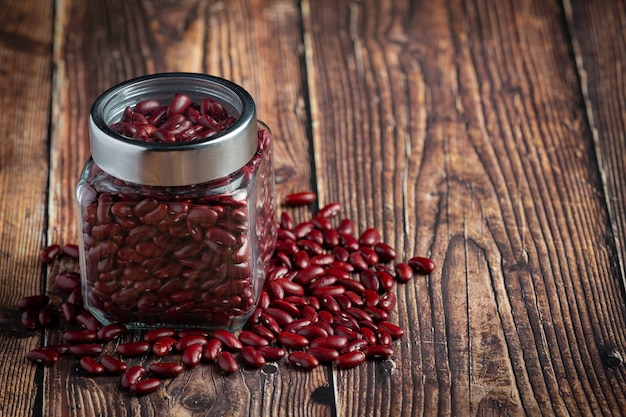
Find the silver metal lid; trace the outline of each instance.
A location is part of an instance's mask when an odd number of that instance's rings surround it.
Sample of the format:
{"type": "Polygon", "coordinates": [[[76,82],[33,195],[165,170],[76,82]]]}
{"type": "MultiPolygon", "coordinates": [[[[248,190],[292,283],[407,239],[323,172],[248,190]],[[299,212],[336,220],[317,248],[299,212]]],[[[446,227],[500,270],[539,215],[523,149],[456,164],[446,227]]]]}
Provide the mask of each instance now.
{"type": "Polygon", "coordinates": [[[258,145],[255,103],[249,93],[237,84],[218,77],[193,73],[163,73],[132,79],[112,87],[97,98],[92,107],[90,117],[90,132],[91,154],[96,164],[108,174],[129,182],[155,186],[177,186],[197,184],[224,177],[243,167],[255,155],[258,145]],[[124,137],[110,129],[110,124],[120,120],[124,109],[148,98],[154,98],[166,105],[176,93],[184,93],[197,103],[208,96],[220,102],[237,120],[231,127],[210,138],[182,143],[149,143],[124,137]]]}

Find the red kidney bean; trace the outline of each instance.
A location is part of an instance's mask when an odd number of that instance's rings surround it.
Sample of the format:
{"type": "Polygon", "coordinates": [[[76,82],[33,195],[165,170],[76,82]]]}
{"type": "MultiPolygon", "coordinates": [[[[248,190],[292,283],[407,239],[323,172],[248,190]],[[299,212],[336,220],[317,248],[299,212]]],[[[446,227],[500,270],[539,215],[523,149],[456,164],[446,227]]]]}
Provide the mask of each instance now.
{"type": "Polygon", "coordinates": [[[379,284],[379,291],[390,291],[393,287],[394,283],[394,279],[392,275],[391,275],[385,271],[380,270],[375,273],[377,278],[378,278],[379,284]]]}
{"type": "Polygon", "coordinates": [[[46,348],[39,348],[31,350],[26,354],[26,358],[30,361],[36,364],[42,364],[40,365],[50,366],[58,362],[59,358],[59,353],[52,349],[46,348]]]}
{"type": "Polygon", "coordinates": [[[338,350],[342,349],[348,342],[348,338],[344,336],[338,335],[331,335],[333,336],[328,336],[315,339],[310,342],[310,347],[323,347],[338,350]]]}
{"type": "Polygon", "coordinates": [[[412,267],[405,263],[398,263],[395,265],[396,279],[398,282],[405,283],[409,281],[413,278],[413,272],[412,267]]]}
{"type": "Polygon", "coordinates": [[[144,341],[136,341],[134,342],[130,342],[119,344],[116,349],[116,352],[122,356],[127,357],[133,357],[140,356],[148,352],[151,348],[151,343],[144,341]]]}
{"type": "Polygon", "coordinates": [[[176,93],[167,108],[166,117],[169,118],[174,115],[181,115],[191,106],[192,102],[190,98],[186,95],[180,93],[176,93]]]}
{"type": "Polygon", "coordinates": [[[128,369],[126,364],[122,361],[110,354],[104,354],[100,359],[100,363],[103,367],[106,372],[110,374],[122,374],[128,369]]]}
{"type": "Polygon", "coordinates": [[[270,330],[275,334],[277,335],[281,332],[281,328],[280,326],[274,317],[264,312],[262,312],[260,316],[260,321],[270,330]]]}
{"type": "Polygon", "coordinates": [[[312,323],[318,321],[319,318],[315,308],[310,305],[309,305],[302,307],[301,314],[302,318],[310,320],[312,323]]]}
{"type": "Polygon", "coordinates": [[[62,254],[67,256],[73,259],[78,259],[79,255],[79,252],[78,245],[74,244],[67,244],[62,246],[62,254]]]}
{"type": "Polygon", "coordinates": [[[69,347],[69,351],[72,355],[79,356],[97,356],[101,354],[104,350],[102,344],[92,343],[85,344],[81,344],[73,345],[69,347]]]}
{"type": "MultiPolygon", "coordinates": [[[[348,298],[349,298],[353,306],[364,306],[365,302],[363,298],[355,292],[350,290],[343,295],[348,298]]],[[[361,294],[365,291],[364,287],[362,292],[361,290],[361,294]]]]}
{"type": "Polygon", "coordinates": [[[392,292],[386,292],[381,296],[379,301],[377,305],[380,308],[388,312],[392,312],[396,305],[396,295],[392,292]]]}
{"type": "Polygon", "coordinates": [[[337,227],[337,231],[341,234],[350,235],[354,233],[355,227],[353,222],[349,219],[342,219],[340,222],[339,226],[337,227]]]}
{"type": "Polygon", "coordinates": [[[214,331],[213,337],[221,341],[224,348],[233,351],[239,351],[243,346],[241,342],[237,338],[234,334],[226,330],[219,329],[214,331]]]}
{"type": "Polygon", "coordinates": [[[270,296],[271,299],[280,299],[284,298],[285,295],[283,286],[279,283],[275,281],[270,281],[266,283],[267,292],[270,296]]]}
{"type": "Polygon", "coordinates": [[[380,297],[378,293],[374,291],[370,290],[367,290],[363,292],[363,298],[365,302],[365,306],[368,307],[373,307],[377,306],[380,301],[380,297]]]}
{"type": "Polygon", "coordinates": [[[146,373],[146,369],[141,366],[134,366],[127,369],[121,377],[120,380],[120,384],[125,388],[130,388],[138,383],[140,379],[144,377],[146,373]]]}
{"type": "Polygon", "coordinates": [[[335,365],[340,368],[346,369],[355,367],[363,363],[366,359],[366,355],[360,351],[357,350],[345,353],[344,353],[337,357],[334,361],[335,365]]]}
{"type": "Polygon", "coordinates": [[[380,282],[374,271],[370,270],[365,270],[360,272],[359,277],[361,283],[365,289],[373,291],[378,292],[380,288],[380,282]]]}
{"type": "Polygon", "coordinates": [[[399,326],[394,324],[387,321],[382,321],[378,323],[377,324],[377,325],[379,329],[383,329],[387,331],[393,339],[397,339],[401,338],[404,334],[404,330],[399,326]]]}
{"type": "Polygon", "coordinates": [[[51,325],[54,321],[56,317],[54,308],[50,305],[46,305],[39,311],[38,316],[38,321],[39,325],[43,327],[47,327],[51,325]]]}
{"type": "Polygon", "coordinates": [[[288,356],[288,360],[293,366],[301,369],[310,370],[315,368],[319,366],[319,362],[317,358],[308,353],[301,351],[293,351],[288,356]]]}
{"type": "Polygon", "coordinates": [[[310,257],[306,251],[302,250],[298,250],[294,255],[294,262],[295,266],[299,269],[304,269],[308,268],[311,264],[310,259],[310,257]]]}
{"type": "Polygon", "coordinates": [[[317,288],[312,292],[312,295],[319,298],[322,303],[323,298],[328,297],[333,297],[339,296],[345,294],[346,290],[344,286],[338,285],[332,285],[330,286],[325,286],[317,288]]]}
{"type": "Polygon", "coordinates": [[[157,362],[149,365],[148,370],[149,371],[161,377],[168,378],[174,377],[183,373],[184,371],[184,366],[179,363],[171,362],[157,362]]]}
{"type": "Polygon", "coordinates": [[[278,334],[277,341],[282,345],[288,348],[301,348],[305,347],[309,345],[309,340],[305,337],[299,334],[282,331],[278,334]]]}
{"type": "MultiPolygon", "coordinates": [[[[331,230],[324,227],[331,227],[329,222],[326,218],[321,220],[312,221],[315,228],[308,233],[304,238],[314,242],[321,246],[324,244],[324,237],[323,230],[331,230]]],[[[322,255],[318,255],[315,257],[324,256],[322,255]]]]}
{"type": "Polygon", "coordinates": [[[283,288],[284,294],[299,296],[304,296],[305,292],[304,288],[300,285],[296,283],[286,279],[279,279],[275,281],[283,288]]]}
{"type": "Polygon", "coordinates": [[[97,340],[97,332],[94,330],[89,330],[86,329],[82,330],[68,330],[63,333],[62,337],[65,342],[70,343],[86,343],[93,342],[97,340]]]}
{"type": "Polygon", "coordinates": [[[307,326],[311,324],[311,320],[303,318],[304,319],[297,319],[283,327],[283,331],[289,332],[296,333],[302,328],[307,326]]]}
{"type": "Polygon", "coordinates": [[[51,244],[43,249],[40,253],[39,258],[41,262],[45,264],[49,264],[53,262],[62,252],[62,247],[57,244],[51,244]]]}
{"type": "Polygon", "coordinates": [[[347,315],[343,314],[339,315],[333,316],[331,321],[334,326],[338,326],[342,325],[349,328],[353,330],[358,330],[360,326],[359,325],[355,319],[347,315]]]}
{"type": "Polygon", "coordinates": [[[324,322],[328,324],[329,324],[333,322],[333,314],[329,311],[319,311],[318,314],[319,321],[315,324],[319,324],[320,322],[324,322]]]}
{"type": "Polygon", "coordinates": [[[357,239],[353,236],[349,234],[340,232],[340,242],[343,247],[350,252],[353,252],[358,250],[360,245],[359,244],[357,239]]]}
{"type": "Polygon", "coordinates": [[[81,324],[85,328],[91,330],[95,330],[95,331],[99,330],[102,326],[98,321],[92,314],[87,311],[82,312],[77,314],[75,319],[77,323],[81,324]]]}
{"type": "Polygon", "coordinates": [[[371,248],[366,246],[360,246],[359,251],[359,252],[363,258],[369,266],[375,266],[379,264],[379,257],[377,253],[371,248]]]}
{"type": "Polygon", "coordinates": [[[97,332],[97,337],[100,341],[104,342],[112,340],[118,337],[127,333],[128,329],[124,325],[116,323],[112,323],[100,328],[97,332]]]}
{"type": "Polygon", "coordinates": [[[218,339],[212,338],[207,341],[207,343],[204,347],[202,358],[207,361],[211,361],[211,362],[216,360],[218,355],[222,350],[222,342],[218,339]]]}
{"type": "Polygon", "coordinates": [[[378,331],[376,335],[377,337],[378,344],[384,345],[387,346],[391,346],[392,342],[392,338],[390,333],[384,328],[378,328],[378,331]]]}
{"type": "Polygon", "coordinates": [[[359,244],[365,246],[372,247],[378,243],[380,238],[380,235],[377,229],[373,228],[368,228],[362,232],[359,238],[359,244]]]}
{"type": "Polygon", "coordinates": [[[296,225],[294,229],[294,233],[297,239],[301,239],[303,238],[310,232],[314,229],[314,225],[312,222],[308,221],[307,222],[303,222],[296,225]]]}
{"type": "Polygon", "coordinates": [[[194,344],[199,344],[205,346],[208,341],[204,335],[200,334],[191,334],[184,336],[176,341],[175,346],[175,350],[182,351],[194,344]]]}
{"type": "Polygon", "coordinates": [[[81,288],[79,287],[72,291],[67,298],[67,302],[74,304],[77,307],[75,308],[79,308],[83,307],[83,303],[82,294],[81,288]]]}
{"type": "Polygon", "coordinates": [[[276,251],[283,252],[289,254],[293,254],[297,252],[299,250],[295,241],[287,240],[278,240],[276,244],[276,251]]]}
{"type": "Polygon", "coordinates": [[[172,337],[176,335],[176,331],[175,329],[163,327],[164,328],[158,328],[147,331],[143,336],[143,340],[149,342],[153,342],[164,337],[172,337]]]}
{"type": "Polygon", "coordinates": [[[309,325],[299,329],[296,333],[308,339],[309,341],[328,336],[328,332],[322,328],[316,325],[309,325]]]}
{"type": "Polygon", "coordinates": [[[263,356],[266,361],[277,361],[281,359],[286,356],[286,350],[281,347],[262,346],[257,348],[257,351],[263,356]]]}
{"type": "Polygon", "coordinates": [[[337,277],[332,275],[321,275],[310,282],[306,287],[306,288],[309,293],[313,293],[317,288],[324,287],[332,285],[337,281],[337,277]]]}
{"type": "MultiPolygon", "coordinates": [[[[362,294],[366,289],[362,283],[352,279],[353,278],[343,278],[339,277],[336,282],[337,285],[340,285],[346,288],[346,295],[348,292],[352,292],[356,294],[362,294]]],[[[351,300],[354,304],[354,300],[351,300]]]]}
{"type": "Polygon", "coordinates": [[[340,353],[343,354],[354,351],[361,350],[366,346],[370,345],[369,344],[366,340],[360,339],[352,341],[351,341],[342,348],[340,353]]]}
{"type": "Polygon", "coordinates": [[[361,253],[357,252],[353,252],[349,254],[348,262],[358,271],[364,271],[368,270],[369,266],[361,254],[361,253]]]}
{"type": "Polygon", "coordinates": [[[320,306],[320,307],[329,312],[334,313],[341,311],[339,305],[336,301],[332,295],[324,295],[320,297],[319,296],[320,306]]]}
{"type": "Polygon", "coordinates": [[[263,313],[263,308],[259,307],[257,307],[251,314],[249,319],[248,320],[248,324],[258,324],[263,313]]]}
{"type": "Polygon", "coordinates": [[[80,287],[80,278],[76,274],[68,273],[62,273],[64,274],[59,274],[54,277],[54,286],[59,290],[65,292],[71,292],[76,288],[80,287]]]}
{"type": "Polygon", "coordinates": [[[330,265],[335,260],[333,255],[331,254],[323,254],[321,255],[317,255],[310,259],[310,263],[314,265],[324,266],[326,265],[330,265]]]}
{"type": "MultiPolygon", "coordinates": [[[[312,217],[311,221],[315,227],[316,228],[320,230],[328,230],[332,229],[332,225],[329,219],[326,218],[321,216],[316,216],[312,217]]],[[[322,241],[323,239],[323,234],[322,236],[322,241]]]]}
{"type": "Polygon", "coordinates": [[[307,349],[307,353],[311,355],[317,359],[321,363],[326,363],[334,361],[339,355],[339,353],[336,349],[321,347],[312,347],[307,349]]]}
{"type": "Polygon", "coordinates": [[[374,245],[374,249],[378,255],[380,260],[383,262],[389,262],[395,260],[397,257],[397,253],[394,248],[387,244],[383,242],[379,242],[374,245]]]}
{"type": "Polygon", "coordinates": [[[391,357],[395,351],[391,347],[383,345],[370,345],[362,348],[361,350],[365,355],[367,359],[385,359],[391,357]]]}
{"type": "Polygon", "coordinates": [[[265,365],[266,361],[264,356],[253,346],[248,345],[243,347],[239,354],[242,361],[245,365],[254,368],[259,368],[265,365]]]}
{"type": "Polygon", "coordinates": [[[339,325],[335,329],[335,334],[346,337],[348,341],[349,342],[353,342],[351,341],[362,339],[362,335],[358,332],[349,328],[348,327],[339,325]]]}
{"type": "Polygon", "coordinates": [[[236,359],[231,353],[226,351],[221,351],[223,352],[218,353],[216,360],[218,367],[226,374],[230,374],[235,372],[239,369],[239,365],[236,359]]]}
{"type": "Polygon", "coordinates": [[[377,342],[377,337],[375,333],[370,329],[366,327],[362,327],[360,330],[362,336],[365,341],[369,344],[376,344],[377,342]]]}
{"type": "Polygon", "coordinates": [[[269,340],[257,334],[247,330],[243,330],[239,335],[239,339],[242,344],[246,346],[253,346],[257,348],[261,346],[265,346],[269,345],[269,340]]]}
{"type": "Polygon", "coordinates": [[[280,215],[280,221],[279,225],[281,229],[286,230],[293,231],[294,227],[294,222],[291,216],[288,212],[282,212],[280,215]]]}
{"type": "Polygon", "coordinates": [[[333,202],[328,204],[323,207],[317,212],[317,216],[320,216],[326,218],[330,218],[334,217],[341,211],[342,207],[340,203],[338,202],[333,202]]]}
{"type": "Polygon", "coordinates": [[[258,335],[264,339],[268,341],[273,341],[275,338],[275,334],[265,326],[259,324],[255,324],[250,326],[250,331],[258,335]]]}
{"type": "Polygon", "coordinates": [[[48,345],[44,348],[47,349],[53,350],[56,352],[60,355],[69,353],[69,345],[65,344],[51,344],[53,345],[48,345]]]}
{"type": "Polygon", "coordinates": [[[134,111],[141,114],[145,116],[149,115],[153,113],[161,108],[161,104],[158,100],[154,99],[147,99],[139,102],[134,106],[134,111]]]}
{"type": "Polygon", "coordinates": [[[364,311],[369,315],[370,315],[374,322],[377,323],[388,320],[389,316],[387,312],[387,311],[381,309],[376,307],[367,307],[362,311],[364,311]]]}
{"type": "Polygon", "coordinates": [[[431,259],[423,257],[416,256],[408,260],[408,264],[415,272],[425,274],[430,274],[435,268],[435,264],[431,259]]]}
{"type": "Polygon", "coordinates": [[[21,321],[23,326],[27,329],[32,330],[36,329],[39,324],[39,311],[33,308],[29,308],[24,310],[21,317],[21,321]]]}
{"type": "Polygon", "coordinates": [[[173,349],[176,343],[176,339],[172,337],[168,336],[164,336],[155,340],[152,344],[152,351],[154,355],[161,357],[165,356],[170,353],[173,349]]]}
{"type": "MultiPolygon", "coordinates": [[[[344,250],[343,248],[338,248],[339,242],[340,244],[340,239],[339,234],[336,229],[328,229],[323,231],[323,238],[324,236],[323,246],[329,248],[344,250]]],[[[334,252],[330,254],[337,260],[337,254],[334,252]]]]}
{"type": "Polygon", "coordinates": [[[200,343],[196,343],[189,346],[183,351],[182,356],[182,362],[187,368],[191,368],[197,366],[200,362],[203,356],[204,349],[204,345],[200,343]]]}
{"type": "Polygon", "coordinates": [[[334,321],[334,317],[328,320],[331,320],[328,322],[320,320],[312,325],[322,328],[326,332],[328,336],[331,336],[335,334],[335,330],[334,330],[336,325],[334,321]]]}
{"type": "Polygon", "coordinates": [[[81,369],[91,375],[99,375],[103,374],[105,370],[104,366],[97,362],[94,358],[89,356],[84,356],[79,361],[79,365],[81,369]]]}
{"type": "Polygon", "coordinates": [[[44,307],[49,303],[50,299],[47,295],[34,295],[32,296],[28,296],[24,297],[18,301],[17,306],[18,309],[23,310],[31,309],[38,310],[44,307]]]}
{"type": "Polygon", "coordinates": [[[299,192],[286,195],[284,199],[284,204],[288,206],[302,206],[310,204],[314,202],[317,198],[314,192],[307,191],[302,191],[304,192],[299,192]]]}
{"type": "Polygon", "coordinates": [[[278,308],[268,307],[263,313],[269,315],[274,318],[280,327],[283,327],[292,322],[293,322],[294,318],[288,313],[278,308]]]}
{"type": "Polygon", "coordinates": [[[148,378],[139,381],[136,383],[130,386],[132,392],[137,395],[145,395],[157,391],[161,387],[162,383],[161,379],[155,378],[148,378]]]}

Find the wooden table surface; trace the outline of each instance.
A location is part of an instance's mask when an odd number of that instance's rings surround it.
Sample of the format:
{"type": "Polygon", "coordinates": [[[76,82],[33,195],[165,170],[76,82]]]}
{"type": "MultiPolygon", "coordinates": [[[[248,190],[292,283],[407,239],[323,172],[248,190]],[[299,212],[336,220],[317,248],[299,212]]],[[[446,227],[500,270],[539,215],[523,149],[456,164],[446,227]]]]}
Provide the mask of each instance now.
{"type": "MultiPolygon", "coordinates": [[[[0,416],[410,416],[433,415],[472,416],[610,416],[626,414],[626,369],[618,360],[626,357],[626,139],[626,2],[607,0],[275,0],[147,0],[143,1],[1,0],[0,9],[0,416]],[[43,268],[37,257],[41,249],[51,243],[76,243],[74,187],[89,151],[87,123],[91,103],[105,88],[138,75],[170,71],[190,71],[214,74],[238,82],[254,95],[260,116],[274,131],[277,199],[308,188],[317,192],[319,206],[338,200],[343,206],[342,216],[354,219],[359,230],[376,226],[402,259],[425,254],[437,263],[435,272],[394,288],[399,302],[391,319],[406,329],[393,358],[342,371],[331,365],[301,373],[283,361],[271,372],[244,369],[227,377],[204,364],[168,382],[158,392],[138,398],[118,386],[116,377],[87,378],[78,373],[73,358],[51,367],[37,367],[24,360],[28,350],[60,339],[61,330],[29,331],[22,328],[16,302],[23,296],[51,289],[50,279],[62,265],[43,268]]],[[[300,220],[309,215],[304,208],[291,211],[300,220]]]]}

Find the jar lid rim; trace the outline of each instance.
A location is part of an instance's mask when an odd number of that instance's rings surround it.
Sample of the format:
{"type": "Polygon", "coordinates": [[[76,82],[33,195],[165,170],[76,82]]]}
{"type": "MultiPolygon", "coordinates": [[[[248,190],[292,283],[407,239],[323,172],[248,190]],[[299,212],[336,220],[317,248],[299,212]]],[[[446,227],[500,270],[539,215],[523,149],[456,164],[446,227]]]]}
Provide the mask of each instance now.
{"type": "Polygon", "coordinates": [[[189,185],[206,182],[229,175],[244,166],[254,155],[258,146],[255,103],[250,94],[239,85],[222,78],[206,74],[177,72],[148,75],[131,79],[118,84],[103,92],[93,103],[90,114],[90,139],[92,156],[97,165],[112,176],[131,182],[149,185],[189,185]],[[187,142],[167,143],[144,142],[123,136],[111,129],[110,124],[120,119],[125,108],[133,105],[144,99],[156,98],[162,101],[172,98],[175,93],[185,93],[197,101],[207,96],[215,99],[235,113],[237,120],[228,128],[211,137],[187,142]]]}

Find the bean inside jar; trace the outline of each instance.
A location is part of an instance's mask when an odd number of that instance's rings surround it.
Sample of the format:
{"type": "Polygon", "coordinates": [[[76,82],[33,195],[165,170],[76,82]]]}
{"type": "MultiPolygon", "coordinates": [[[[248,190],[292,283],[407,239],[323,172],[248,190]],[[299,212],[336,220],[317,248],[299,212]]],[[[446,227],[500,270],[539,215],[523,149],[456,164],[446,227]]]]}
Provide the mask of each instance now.
{"type": "MultiPolygon", "coordinates": [[[[105,171],[92,158],[87,162],[77,188],[82,233],[81,246],[81,267],[83,294],[87,308],[103,323],[116,322],[139,328],[162,326],[221,328],[235,330],[242,327],[256,306],[265,278],[265,270],[274,248],[277,232],[274,217],[274,189],[271,134],[265,126],[258,122],[256,152],[246,165],[228,175],[200,184],[165,186],[140,184],[122,179],[105,171]]],[[[205,98],[195,104],[186,94],[175,94],[168,106],[155,99],[145,98],[133,106],[126,107],[119,121],[107,125],[116,133],[143,142],[186,142],[209,138],[229,129],[237,120],[215,99],[205,98]]]]}

